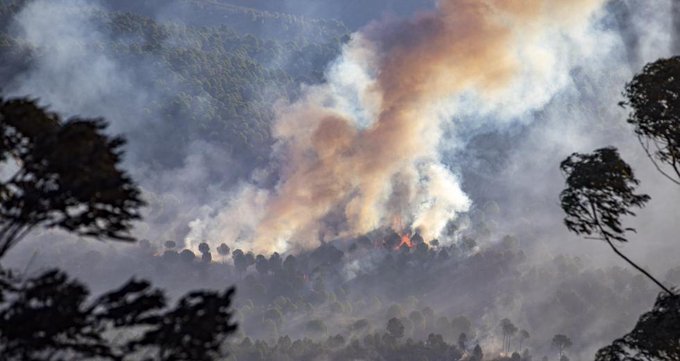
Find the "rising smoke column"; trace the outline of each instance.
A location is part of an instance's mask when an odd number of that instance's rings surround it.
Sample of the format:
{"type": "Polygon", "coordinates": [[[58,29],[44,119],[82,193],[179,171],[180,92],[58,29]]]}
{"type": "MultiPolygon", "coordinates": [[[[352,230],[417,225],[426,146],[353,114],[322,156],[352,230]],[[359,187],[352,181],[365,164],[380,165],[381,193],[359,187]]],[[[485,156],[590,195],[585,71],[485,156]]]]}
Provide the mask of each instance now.
{"type": "Polygon", "coordinates": [[[294,247],[312,247],[323,237],[353,236],[396,223],[403,224],[419,230],[427,240],[437,237],[450,219],[467,210],[470,203],[454,175],[441,161],[438,149],[442,136],[441,124],[455,118],[457,97],[472,94],[488,103],[502,103],[519,75],[527,72],[526,64],[531,64],[529,72],[551,71],[551,55],[527,46],[546,32],[564,31],[584,24],[604,0],[442,0],[434,12],[421,14],[410,20],[374,24],[355,34],[331,72],[327,84],[308,88],[299,102],[280,107],[273,131],[278,142],[276,148],[281,165],[280,180],[275,190],[269,191],[250,186],[234,200],[230,209],[217,217],[220,226],[213,225],[213,232],[193,232],[188,239],[223,237],[219,230],[239,228],[243,225],[224,224],[229,218],[239,215],[244,203],[252,210],[253,195],[258,195],[260,212],[251,214],[249,244],[244,246],[260,251],[284,251],[294,247]]]}

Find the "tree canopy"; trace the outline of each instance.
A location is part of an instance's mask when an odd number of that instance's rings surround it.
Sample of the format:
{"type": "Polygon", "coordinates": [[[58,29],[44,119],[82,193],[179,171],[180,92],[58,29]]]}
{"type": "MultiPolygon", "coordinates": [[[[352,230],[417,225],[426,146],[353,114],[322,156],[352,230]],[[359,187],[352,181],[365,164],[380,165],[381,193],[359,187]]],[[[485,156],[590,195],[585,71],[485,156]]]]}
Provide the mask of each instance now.
{"type": "Polygon", "coordinates": [[[59,228],[78,235],[124,241],[135,240],[128,234],[133,221],[140,218],[139,208],[144,204],[138,188],[121,167],[123,139],[119,137],[110,138],[104,134],[106,124],[103,120],[74,118],[64,121],[58,115],[47,112],[30,99],[15,99],[5,100],[0,98],[0,160],[3,170],[9,173],[0,183],[0,257],[35,227],[40,225],[50,228],[59,228]]]}
{"type": "Polygon", "coordinates": [[[626,242],[625,231],[635,231],[631,228],[624,228],[621,223],[621,216],[636,215],[630,208],[644,206],[650,199],[649,195],[635,193],[636,187],[639,183],[629,165],[620,158],[618,151],[613,147],[599,149],[590,154],[574,153],[561,163],[560,168],[566,176],[566,187],[560,195],[561,206],[567,215],[564,221],[568,229],[578,234],[584,234],[588,236],[595,234],[598,239],[626,242]]]}
{"type": "Polygon", "coordinates": [[[631,110],[627,120],[634,127],[634,131],[647,154],[660,172],[677,184],[680,184],[680,76],[680,55],[666,59],[660,59],[645,66],[642,72],[636,75],[626,86],[624,93],[626,100],[620,103],[631,110]],[[674,175],[663,169],[659,162],[670,168],[670,170],[674,175]]]}

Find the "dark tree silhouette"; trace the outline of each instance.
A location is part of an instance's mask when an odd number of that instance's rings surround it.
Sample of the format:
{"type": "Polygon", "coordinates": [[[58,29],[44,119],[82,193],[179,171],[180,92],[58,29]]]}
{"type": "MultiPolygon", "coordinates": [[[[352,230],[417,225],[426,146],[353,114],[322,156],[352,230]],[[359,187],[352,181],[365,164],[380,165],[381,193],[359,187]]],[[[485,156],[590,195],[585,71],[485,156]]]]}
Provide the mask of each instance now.
{"type": "Polygon", "coordinates": [[[504,352],[509,353],[510,347],[510,342],[513,335],[518,331],[517,327],[507,318],[502,320],[500,325],[502,330],[503,336],[503,348],[504,352]]]}
{"type": "Polygon", "coordinates": [[[237,326],[231,322],[233,315],[230,309],[234,288],[221,292],[192,292],[182,298],[174,309],[162,315],[157,324],[143,335],[141,339],[130,344],[130,349],[135,349],[140,346],[152,347],[157,349],[158,359],[165,361],[184,360],[207,361],[216,359],[223,354],[222,347],[227,337],[235,331],[237,326]]]}
{"type": "Polygon", "coordinates": [[[86,287],[58,270],[52,270],[24,282],[18,279],[7,278],[3,290],[9,301],[0,305],[0,353],[8,360],[62,360],[75,358],[94,357],[115,360],[123,359],[123,345],[117,345],[105,337],[105,332],[113,330],[119,333],[136,326],[149,326],[159,321],[157,311],[165,306],[165,298],[161,292],[152,288],[148,282],[131,280],[121,288],[105,294],[92,302],[87,302],[89,292],[86,287]]]}
{"type": "Polygon", "coordinates": [[[524,329],[522,329],[519,334],[519,351],[521,352],[522,350],[523,342],[529,339],[530,337],[530,335],[528,331],[524,329]]]}
{"type": "Polygon", "coordinates": [[[574,153],[562,162],[560,167],[566,178],[566,187],[560,194],[561,207],[567,215],[564,221],[568,229],[577,234],[604,241],[612,248],[615,253],[649,278],[665,291],[672,295],[670,290],[650,274],[627,257],[614,245],[613,241],[626,242],[625,233],[629,231],[635,232],[634,228],[624,228],[621,223],[621,216],[636,215],[630,208],[635,207],[643,207],[650,199],[649,195],[635,193],[636,187],[639,183],[629,165],[620,158],[618,151],[613,147],[599,149],[590,154],[584,154],[574,153]]]}
{"type": "Polygon", "coordinates": [[[468,340],[467,336],[465,333],[461,333],[458,338],[458,342],[457,344],[460,350],[465,350],[467,349],[467,345],[466,347],[468,340]]]}
{"type": "Polygon", "coordinates": [[[78,235],[126,241],[134,240],[128,233],[132,221],[139,219],[139,208],[143,205],[138,188],[120,167],[123,139],[118,137],[110,138],[103,134],[106,124],[103,120],[73,118],[63,122],[58,115],[47,112],[31,100],[23,99],[4,100],[0,97],[0,161],[13,171],[11,175],[0,183],[0,258],[36,226],[42,225],[49,228],[60,228],[78,235]]]}
{"type": "MultiPolygon", "coordinates": [[[[225,355],[221,349],[224,339],[235,331],[230,309],[234,288],[221,292],[191,292],[181,299],[175,309],[165,312],[165,296],[145,281],[132,280],[120,288],[91,301],[88,288],[58,270],[48,271],[36,277],[23,279],[11,271],[0,268],[0,359],[11,361],[94,359],[122,360],[140,350],[156,349],[160,360],[212,360],[225,355]]],[[[34,101],[24,99],[6,100],[0,99],[0,162],[12,172],[0,185],[0,258],[35,227],[60,228],[77,235],[125,241],[135,241],[128,233],[132,221],[139,219],[139,208],[143,205],[138,188],[120,167],[123,138],[108,138],[103,132],[106,123],[102,120],[84,120],[75,118],[64,122],[57,116],[37,106],[34,101]]],[[[181,256],[193,260],[194,254],[186,249],[181,256]]],[[[174,242],[167,242],[168,248],[174,248],[174,242]]]]}
{"type": "Polygon", "coordinates": [[[642,72],[636,75],[626,86],[624,96],[628,99],[620,104],[631,109],[628,118],[628,122],[634,126],[634,130],[643,148],[657,169],[665,176],[680,186],[680,55],[667,59],[660,59],[645,66],[642,72]],[[663,169],[660,163],[664,164],[669,168],[663,169]]]}
{"type": "Polygon", "coordinates": [[[562,358],[564,354],[564,350],[570,347],[571,347],[572,343],[571,339],[565,335],[561,334],[558,334],[553,337],[552,342],[552,346],[558,350],[560,359],[562,358]]]}
{"type": "Polygon", "coordinates": [[[616,340],[610,345],[599,350],[596,356],[596,361],[635,361],[658,360],[680,360],[680,297],[661,293],[658,298],[652,310],[642,315],[635,327],[630,333],[616,340]]]}
{"type": "Polygon", "coordinates": [[[479,344],[477,344],[474,348],[472,354],[470,358],[470,360],[475,361],[479,361],[483,360],[483,352],[479,344]]]}
{"type": "Polygon", "coordinates": [[[396,339],[403,337],[405,328],[402,322],[397,318],[391,318],[388,322],[386,328],[388,334],[396,339]]]}
{"type": "Polygon", "coordinates": [[[222,256],[228,256],[230,253],[230,249],[225,243],[221,243],[217,249],[218,254],[222,256]]]}

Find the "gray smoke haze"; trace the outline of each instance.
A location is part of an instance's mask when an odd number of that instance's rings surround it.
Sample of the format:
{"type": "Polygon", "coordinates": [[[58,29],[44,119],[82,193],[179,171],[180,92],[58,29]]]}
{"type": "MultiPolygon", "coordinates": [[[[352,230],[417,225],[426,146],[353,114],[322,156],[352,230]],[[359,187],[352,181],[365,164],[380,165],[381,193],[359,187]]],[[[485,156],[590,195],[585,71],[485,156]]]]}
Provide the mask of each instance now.
{"type": "MultiPolygon", "coordinates": [[[[461,179],[461,188],[471,200],[469,213],[451,224],[450,243],[457,247],[467,238],[475,238],[478,244],[434,268],[421,267],[419,262],[369,247],[353,253],[347,250],[354,238],[333,243],[346,253],[333,278],[326,280],[326,288],[336,293],[341,284],[352,290],[350,299],[379,299],[375,306],[352,312],[353,317],[384,321],[386,308],[402,301],[406,310],[428,304],[443,316],[467,315],[473,322],[484,347],[499,349],[496,324],[505,316],[536,334],[529,342],[539,355],[551,353],[545,339],[559,332],[571,333],[577,345],[573,359],[590,359],[598,347],[631,328],[640,313],[650,307],[657,289],[631,271],[603,244],[574,237],[565,230],[557,198],[564,181],[557,164],[572,152],[588,152],[607,145],[616,145],[642,181],[642,190],[652,195],[652,202],[628,223],[639,231],[622,250],[661,277],[680,282],[669,269],[678,266],[677,224],[673,222],[680,199],[678,189],[654,170],[625,121],[626,112],[617,106],[623,86],[647,62],[680,53],[678,0],[624,0],[607,2],[586,25],[569,32],[547,32],[535,47],[518,48],[531,62],[507,94],[492,101],[470,94],[455,100],[456,115],[441,125],[441,143],[433,146],[443,165],[461,179]],[[407,276],[398,273],[399,266],[413,271],[407,276]]],[[[170,78],[159,88],[156,77],[166,69],[152,60],[125,62],[111,54],[109,43],[124,44],[127,39],[113,39],[96,24],[97,1],[30,1],[12,22],[11,29],[38,51],[29,69],[2,86],[6,95],[30,95],[64,115],[102,116],[111,122],[110,133],[128,136],[127,166],[143,188],[150,205],[134,234],[147,241],[137,245],[120,245],[75,239],[51,232],[40,232],[10,252],[8,262],[21,269],[30,263],[31,271],[56,265],[85,280],[97,291],[115,286],[133,275],[150,278],[176,295],[197,287],[219,287],[236,282],[247,296],[250,286],[231,266],[231,257],[219,257],[214,250],[221,243],[250,249],[244,230],[256,231],[259,223],[255,217],[268,202],[272,174],[281,166],[275,162],[254,170],[234,158],[234,151],[200,138],[171,154],[172,166],[158,166],[148,160],[163,152],[179,128],[165,113],[147,105],[163,103],[183,89],[170,78]],[[216,263],[211,265],[175,262],[160,256],[168,239],[195,250],[201,241],[210,241],[216,263]]],[[[339,92],[351,100],[341,105],[348,113],[358,113],[354,98],[366,81],[361,62],[356,64],[339,59],[328,66],[327,77],[341,79],[339,92]]],[[[328,310],[318,313],[336,333],[346,329],[348,321],[328,310]]],[[[182,18],[176,3],[151,10],[159,20],[182,18]]],[[[304,335],[300,328],[304,318],[298,315],[279,329],[277,334],[304,335]]],[[[199,96],[193,99],[208,113],[216,100],[199,96]]],[[[313,252],[297,250],[300,258],[324,258],[313,252]]],[[[254,323],[245,328],[271,338],[254,323]]],[[[286,63],[293,55],[283,54],[273,62],[286,63]]],[[[371,114],[359,114],[360,122],[371,114]]],[[[164,40],[170,47],[176,39],[164,40]]]]}

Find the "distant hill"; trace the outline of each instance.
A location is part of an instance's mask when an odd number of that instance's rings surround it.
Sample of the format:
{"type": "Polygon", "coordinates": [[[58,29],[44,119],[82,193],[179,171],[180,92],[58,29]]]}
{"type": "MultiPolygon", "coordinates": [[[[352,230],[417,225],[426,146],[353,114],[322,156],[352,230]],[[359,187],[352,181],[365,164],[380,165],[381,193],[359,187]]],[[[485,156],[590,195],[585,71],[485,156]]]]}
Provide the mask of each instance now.
{"type": "MultiPolygon", "coordinates": [[[[172,15],[157,14],[152,18],[154,1],[138,2],[112,0],[107,2],[109,9],[75,8],[76,12],[84,12],[105,40],[82,44],[94,53],[102,49],[126,69],[145,69],[145,76],[151,83],[146,90],[164,94],[163,101],[147,104],[149,114],[161,114],[161,122],[154,122],[156,129],[148,129],[148,134],[130,136],[159,137],[157,142],[143,137],[150,147],[145,157],[161,166],[182,160],[183,148],[193,141],[201,140],[219,144],[221,148],[228,148],[237,160],[252,165],[265,160],[271,140],[269,129],[273,118],[272,105],[274,99],[295,97],[301,83],[311,84],[323,81],[325,66],[338,56],[342,42],[347,40],[348,30],[338,21],[308,19],[204,1],[176,1],[175,6],[186,6],[192,11],[170,8],[166,14],[179,13],[198,20],[199,14],[212,14],[214,19],[200,26],[192,22],[172,21],[172,15]]],[[[0,5],[0,73],[6,86],[49,56],[7,27],[13,16],[21,11],[24,1],[11,1],[0,5]]]]}
{"type": "Polygon", "coordinates": [[[175,17],[180,14],[183,21],[187,21],[193,24],[204,24],[209,23],[214,25],[225,21],[243,24],[248,21],[261,22],[277,21],[284,25],[296,27],[294,23],[299,23],[300,17],[304,17],[306,22],[317,23],[332,20],[340,21],[351,29],[355,29],[375,19],[379,19],[385,15],[393,15],[406,16],[419,10],[433,7],[435,0],[344,0],[340,1],[324,0],[178,0],[171,2],[160,0],[137,1],[131,0],[107,0],[106,3],[113,8],[119,10],[132,11],[149,16],[159,13],[175,17]]]}
{"type": "Polygon", "coordinates": [[[374,19],[378,19],[387,14],[391,14],[403,16],[411,14],[418,10],[432,8],[436,1],[432,0],[344,0],[340,1],[334,0],[215,0],[225,3],[250,7],[262,10],[281,12],[317,18],[338,19],[351,28],[355,28],[364,25],[374,19]]]}
{"type": "Polygon", "coordinates": [[[176,0],[172,2],[161,0],[136,1],[132,0],[104,0],[103,4],[113,11],[119,11],[128,12],[162,21],[180,22],[192,26],[227,26],[243,33],[248,33],[264,38],[282,40],[294,40],[301,37],[321,39],[348,32],[346,26],[341,22],[331,17],[321,18],[315,18],[304,12],[287,12],[266,6],[258,7],[249,7],[243,4],[233,4],[229,2],[217,0],[176,0]]]}

